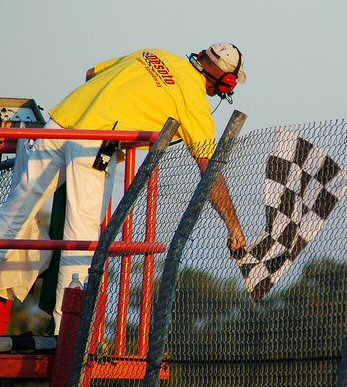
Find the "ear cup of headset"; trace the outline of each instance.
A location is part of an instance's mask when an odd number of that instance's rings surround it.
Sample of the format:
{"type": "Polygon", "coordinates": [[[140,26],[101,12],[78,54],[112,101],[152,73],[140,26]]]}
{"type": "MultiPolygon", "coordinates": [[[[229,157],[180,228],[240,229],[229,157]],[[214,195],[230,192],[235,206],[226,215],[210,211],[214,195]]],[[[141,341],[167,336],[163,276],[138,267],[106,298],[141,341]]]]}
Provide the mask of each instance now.
{"type": "Polygon", "coordinates": [[[197,54],[197,60],[199,60],[205,55],[206,51],[207,50],[203,50],[198,53],[200,54],[197,54]]]}
{"type": "Polygon", "coordinates": [[[237,84],[237,78],[234,73],[230,72],[226,72],[219,78],[217,78],[209,72],[205,70],[203,66],[199,64],[199,60],[205,55],[207,51],[203,50],[196,54],[191,54],[189,58],[190,62],[194,65],[195,68],[206,76],[214,81],[216,94],[231,94],[236,86],[237,84]]]}
{"type": "Polygon", "coordinates": [[[237,85],[237,79],[235,75],[231,73],[225,73],[218,79],[217,86],[220,93],[224,93],[227,94],[232,92],[233,90],[237,85]]]}

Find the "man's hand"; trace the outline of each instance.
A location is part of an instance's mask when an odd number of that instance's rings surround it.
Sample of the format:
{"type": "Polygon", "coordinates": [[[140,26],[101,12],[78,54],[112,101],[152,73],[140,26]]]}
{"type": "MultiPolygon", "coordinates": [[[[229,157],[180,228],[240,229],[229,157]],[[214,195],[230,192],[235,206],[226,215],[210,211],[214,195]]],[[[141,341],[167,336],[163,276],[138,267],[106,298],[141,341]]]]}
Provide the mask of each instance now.
{"type": "Polygon", "coordinates": [[[234,235],[231,235],[229,240],[228,241],[228,246],[231,250],[236,251],[242,248],[245,248],[247,244],[241,227],[240,225],[234,229],[232,233],[234,235]]]}

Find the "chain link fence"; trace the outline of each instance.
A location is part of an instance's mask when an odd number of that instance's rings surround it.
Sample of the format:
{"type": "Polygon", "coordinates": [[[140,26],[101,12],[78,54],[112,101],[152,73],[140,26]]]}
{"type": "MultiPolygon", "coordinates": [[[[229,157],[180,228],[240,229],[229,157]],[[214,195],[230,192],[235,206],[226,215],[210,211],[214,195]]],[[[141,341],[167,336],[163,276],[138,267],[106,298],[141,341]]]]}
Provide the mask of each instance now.
{"type": "MultiPolygon", "coordinates": [[[[343,385],[340,363],[343,356],[342,345],[347,325],[347,266],[346,262],[347,228],[346,212],[347,122],[337,120],[282,128],[277,127],[254,131],[238,139],[229,161],[223,170],[236,210],[249,246],[245,254],[238,256],[230,252],[227,246],[228,233],[224,223],[208,202],[204,208],[185,247],[181,260],[165,358],[170,374],[168,378],[159,382],[162,387],[185,386],[332,386],[343,385]],[[294,195],[284,195],[289,189],[294,195]],[[283,157],[287,162],[278,162],[283,157]]],[[[90,382],[94,386],[143,386],[143,380],[128,379],[130,374],[147,360],[139,357],[140,315],[144,255],[133,255],[131,259],[131,285],[125,354],[116,357],[118,305],[120,283],[121,257],[111,257],[109,265],[108,294],[105,335],[98,342],[93,368],[103,367],[90,382]],[[125,366],[121,378],[116,380],[111,376],[115,366],[123,361],[125,366]]],[[[156,240],[169,245],[181,219],[200,180],[199,168],[184,145],[177,145],[169,148],[159,164],[156,240]]],[[[147,191],[141,194],[134,208],[133,241],[146,241],[147,191]]],[[[0,163],[0,206],[6,198],[10,190],[13,160],[0,163]]],[[[166,254],[155,255],[154,278],[154,306],[156,302],[166,254]]],[[[201,144],[209,155],[215,144],[201,144]]],[[[122,237],[120,232],[116,240],[122,237]]]]}
{"type": "Polygon", "coordinates": [[[10,192],[12,181],[13,172],[15,159],[14,158],[10,158],[2,161],[0,161],[0,206],[5,202],[10,192]]]}
{"type": "MultiPolygon", "coordinates": [[[[241,257],[231,253],[227,246],[228,234],[225,225],[210,204],[206,204],[195,226],[182,255],[165,359],[170,371],[169,378],[160,382],[160,386],[333,386],[337,386],[342,352],[342,344],[347,325],[346,204],[347,181],[346,122],[338,120],[283,128],[272,128],[254,131],[238,139],[229,161],[223,170],[249,247],[241,257]]],[[[136,360],[139,349],[140,308],[143,277],[143,255],[131,257],[132,273],[126,351],[122,359],[115,357],[116,329],[121,257],[115,257],[110,260],[106,334],[103,342],[99,342],[100,355],[98,363],[104,367],[92,381],[92,386],[142,386],[144,380],[128,380],[125,371],[122,380],[112,379],[112,367],[122,360],[136,360]]],[[[170,148],[160,163],[159,174],[157,226],[157,240],[169,245],[200,179],[200,171],[184,145],[170,148]]],[[[145,241],[146,195],[145,191],[134,207],[133,241],[145,241]]],[[[154,305],[157,299],[159,286],[166,254],[157,254],[155,260],[154,305]]],[[[146,359],[140,359],[127,367],[135,368],[146,359]]]]}

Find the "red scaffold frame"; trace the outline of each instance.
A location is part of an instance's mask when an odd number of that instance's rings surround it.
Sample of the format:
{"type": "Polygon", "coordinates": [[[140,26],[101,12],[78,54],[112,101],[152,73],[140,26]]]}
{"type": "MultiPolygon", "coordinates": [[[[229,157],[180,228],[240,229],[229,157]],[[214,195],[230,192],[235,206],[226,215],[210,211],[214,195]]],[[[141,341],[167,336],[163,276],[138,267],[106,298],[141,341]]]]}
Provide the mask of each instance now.
{"type": "MultiPolygon", "coordinates": [[[[158,167],[148,183],[146,218],[146,240],[142,242],[133,241],[133,213],[130,213],[123,227],[123,237],[121,242],[113,242],[110,253],[121,257],[120,284],[118,303],[115,350],[114,356],[117,360],[117,367],[113,367],[112,378],[127,379],[140,379],[144,378],[147,365],[145,361],[148,351],[153,292],[155,254],[165,252],[167,247],[164,243],[156,242],[156,220],[158,185],[158,167]],[[136,254],[144,254],[142,293],[141,298],[138,349],[138,355],[130,355],[126,353],[128,315],[130,295],[130,285],[132,266],[132,257],[136,254]]],[[[126,150],[124,192],[129,188],[136,172],[136,148],[151,144],[156,141],[159,132],[139,131],[109,131],[66,129],[13,128],[0,128],[0,138],[7,139],[0,144],[0,153],[15,153],[16,147],[16,138],[43,138],[119,140],[122,144],[122,148],[126,150]]],[[[0,377],[14,377],[49,378],[52,370],[52,357],[48,355],[0,355],[1,364],[0,369],[0,377]],[[33,363],[40,372],[36,374],[32,370],[33,363]],[[23,366],[18,368],[18,362],[22,362],[23,366]],[[40,362],[44,362],[44,366],[40,366],[40,362]],[[30,363],[30,367],[25,366],[30,363]],[[26,372],[30,368],[30,373],[26,372]]],[[[52,240],[46,241],[18,240],[0,240],[0,249],[69,250],[96,250],[98,241],[68,241],[52,240]]],[[[102,341],[105,332],[108,279],[108,264],[107,262],[95,319],[100,323],[95,325],[90,350],[91,355],[96,352],[98,342],[102,341]]],[[[92,378],[102,378],[103,371],[97,363],[95,367],[88,367],[84,384],[86,387],[92,378]]],[[[112,215],[112,203],[110,203],[103,225],[104,229],[112,215]]],[[[169,370],[164,366],[161,378],[169,378],[169,370]]],[[[106,377],[110,378],[109,370],[106,377]]],[[[9,314],[11,308],[7,308],[9,314]]]]}

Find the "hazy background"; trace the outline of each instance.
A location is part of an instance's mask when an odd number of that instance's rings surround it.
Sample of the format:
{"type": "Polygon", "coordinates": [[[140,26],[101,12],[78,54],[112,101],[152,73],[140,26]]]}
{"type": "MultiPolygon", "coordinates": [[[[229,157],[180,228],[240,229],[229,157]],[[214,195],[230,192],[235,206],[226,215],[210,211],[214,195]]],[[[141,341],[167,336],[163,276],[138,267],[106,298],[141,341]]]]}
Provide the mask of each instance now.
{"type": "MultiPolygon", "coordinates": [[[[346,118],[347,80],[346,72],[347,0],[243,0],[237,1],[141,0],[0,0],[0,97],[12,97],[33,98],[46,112],[85,80],[85,71],[96,63],[146,47],[164,48],[182,56],[205,49],[214,42],[227,41],[237,44],[245,56],[245,66],[249,79],[246,84],[237,88],[232,107],[224,101],[215,114],[218,138],[221,134],[233,110],[237,109],[247,114],[248,119],[241,133],[261,128],[346,118]]],[[[216,97],[210,100],[214,108],[220,100],[216,97]]],[[[122,169],[117,169],[117,178],[122,179],[122,169]]]]}
{"type": "MultiPolygon", "coordinates": [[[[205,1],[169,0],[165,1],[73,0],[0,0],[1,21],[0,26],[0,96],[33,98],[46,110],[54,106],[66,95],[84,81],[86,70],[101,61],[129,53],[143,47],[165,48],[183,56],[207,48],[212,42],[229,41],[239,46],[245,57],[245,66],[250,80],[246,84],[237,88],[232,107],[224,102],[215,114],[218,138],[221,134],[234,108],[249,115],[242,133],[259,128],[341,118],[345,118],[347,81],[346,71],[347,47],[345,40],[347,35],[347,2],[343,0],[279,0],[205,1]]],[[[219,98],[211,99],[212,106],[216,106],[219,98]]]]}

